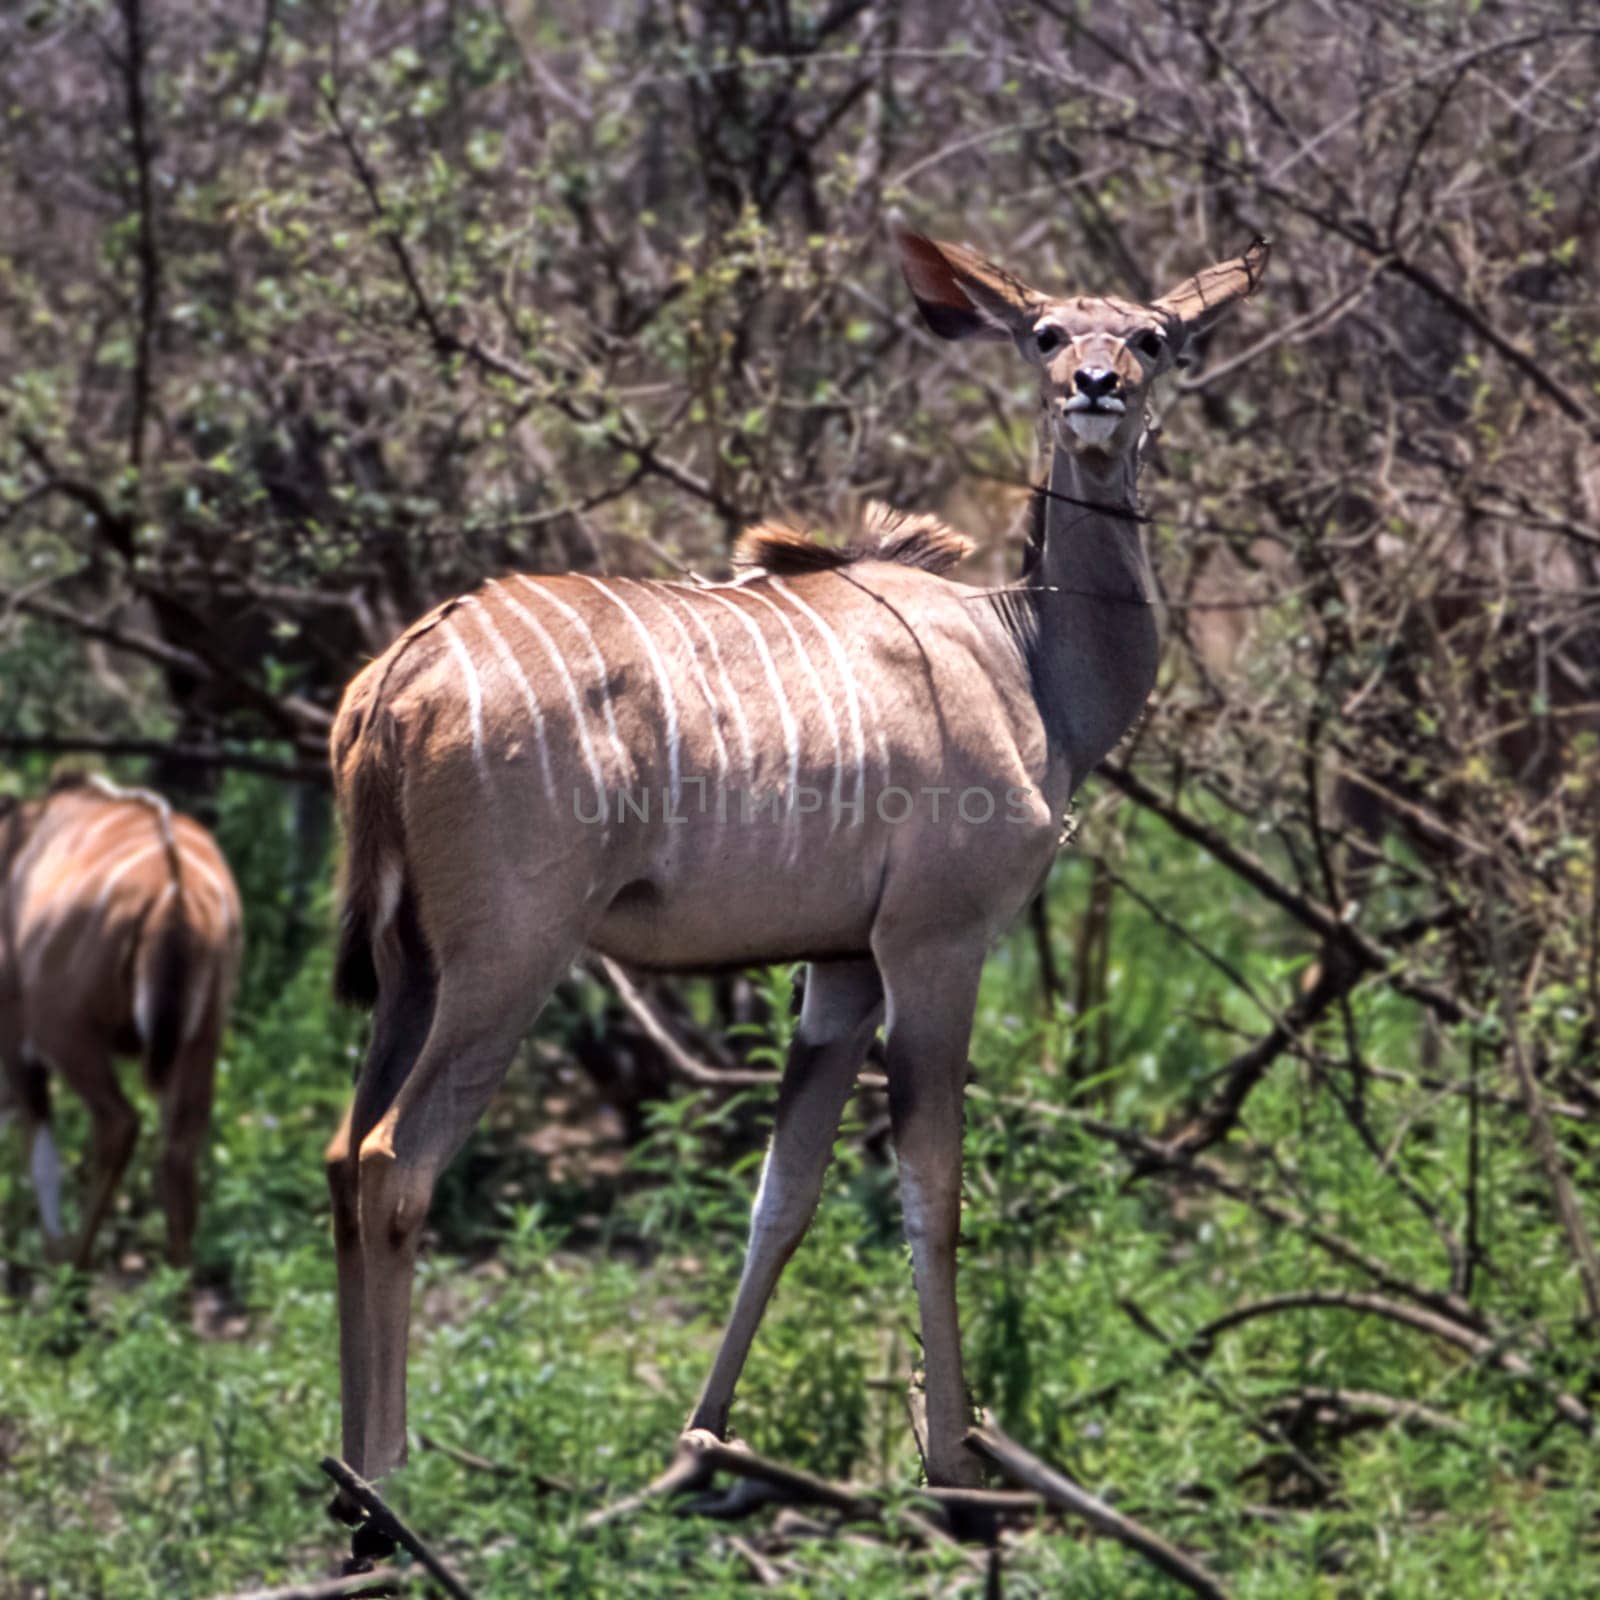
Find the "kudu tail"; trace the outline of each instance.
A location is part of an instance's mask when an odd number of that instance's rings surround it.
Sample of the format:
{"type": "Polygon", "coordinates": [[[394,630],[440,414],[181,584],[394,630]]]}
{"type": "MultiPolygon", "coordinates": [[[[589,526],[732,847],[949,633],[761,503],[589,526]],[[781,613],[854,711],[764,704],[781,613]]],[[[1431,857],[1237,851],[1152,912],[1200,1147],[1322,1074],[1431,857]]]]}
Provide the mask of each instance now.
{"type": "Polygon", "coordinates": [[[190,1010],[190,987],[195,978],[193,952],[186,920],[182,862],[166,816],[161,818],[172,885],[143,927],[135,960],[135,1011],[137,1028],[144,1047],[144,1068],[147,1083],[154,1092],[161,1092],[185,1039],[185,1023],[190,1010]]]}
{"type": "Polygon", "coordinates": [[[398,786],[399,765],[392,722],[378,707],[345,707],[335,723],[332,745],[336,792],[345,835],[345,855],[339,890],[339,928],[334,973],[334,990],[340,1001],[371,1010],[385,987],[400,986],[431,996],[436,983],[434,964],[417,916],[416,900],[407,867],[405,833],[398,786]]]}

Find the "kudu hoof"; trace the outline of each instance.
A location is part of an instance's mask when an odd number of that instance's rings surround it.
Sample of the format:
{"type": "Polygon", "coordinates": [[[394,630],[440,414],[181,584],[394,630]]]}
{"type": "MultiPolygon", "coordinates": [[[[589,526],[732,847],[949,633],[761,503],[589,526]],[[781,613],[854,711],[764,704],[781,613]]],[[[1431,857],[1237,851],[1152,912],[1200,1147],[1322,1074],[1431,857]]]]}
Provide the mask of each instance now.
{"type": "Polygon", "coordinates": [[[350,1527],[355,1528],[366,1520],[367,1513],[353,1497],[347,1495],[344,1489],[339,1489],[327,1504],[327,1514],[333,1519],[350,1527]]]}
{"type": "Polygon", "coordinates": [[[368,1566],[359,1570],[371,1570],[372,1563],[392,1556],[397,1548],[396,1541],[389,1535],[379,1530],[371,1522],[364,1522],[355,1528],[351,1537],[351,1561],[366,1561],[368,1566]]]}

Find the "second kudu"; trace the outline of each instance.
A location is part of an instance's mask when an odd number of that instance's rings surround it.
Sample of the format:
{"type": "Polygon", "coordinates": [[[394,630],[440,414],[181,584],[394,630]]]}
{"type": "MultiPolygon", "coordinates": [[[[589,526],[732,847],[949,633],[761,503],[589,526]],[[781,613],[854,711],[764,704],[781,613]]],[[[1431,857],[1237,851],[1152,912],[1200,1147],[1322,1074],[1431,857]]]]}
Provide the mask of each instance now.
{"type": "Polygon", "coordinates": [[[901,264],[927,325],[942,338],[1005,341],[1039,373],[1050,471],[1036,498],[1036,547],[1021,586],[987,594],[946,576],[967,543],[934,523],[873,510],[855,546],[830,550],[784,528],[756,528],[743,541],[752,571],[731,583],[698,585],[570,575],[502,578],[434,610],[351,683],[333,730],[332,761],[347,841],[339,983],[345,996],[376,1006],[371,1044],[348,1115],[328,1151],[339,1281],[344,1454],[359,1473],[381,1476],[404,1457],[406,1356],[414,1258],[436,1178],[480,1116],[551,989],[584,948],[649,968],[807,961],[809,970],[732,1318],[689,1427],[725,1433],[734,1389],[766,1302],[813,1215],[848,1090],[880,1021],[885,1024],[891,1120],[925,1344],[928,1476],[936,1485],[972,1483],[955,1280],[967,1050],[984,954],[1037,887],[1056,849],[1068,796],[1138,716],[1156,677],[1158,636],[1134,493],[1149,390],[1195,335],[1258,284],[1268,256],[1262,241],[1151,303],[1047,296],[964,248],[903,234],[901,264]]]}
{"type": "Polygon", "coordinates": [[[229,868],[209,832],[149,790],[120,788],[98,778],[67,775],[36,800],[0,803],[0,1109],[19,1111],[48,1252],[86,1269],[135,1145],[139,1120],[115,1073],[116,1054],[139,1054],[147,1083],[160,1101],[162,1143],[158,1187],[167,1222],[169,1259],[180,1267],[190,1263],[198,1210],[197,1162],[210,1124],[217,1058],[243,949],[240,902],[229,868]],[[66,1236],[61,1209],[61,1165],[51,1127],[51,1071],[82,1097],[92,1123],[92,1176],[75,1240],[66,1236]]]}

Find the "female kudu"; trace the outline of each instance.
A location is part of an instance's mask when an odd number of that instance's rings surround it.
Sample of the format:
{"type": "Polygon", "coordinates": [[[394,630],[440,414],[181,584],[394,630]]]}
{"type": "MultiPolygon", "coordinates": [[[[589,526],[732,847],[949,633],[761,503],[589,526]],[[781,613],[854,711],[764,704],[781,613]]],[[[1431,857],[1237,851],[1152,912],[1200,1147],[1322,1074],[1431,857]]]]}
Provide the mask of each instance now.
{"type": "Polygon", "coordinates": [[[1037,886],[1055,851],[1067,797],[1138,716],[1157,672],[1157,634],[1134,494],[1147,391],[1193,335],[1257,285],[1267,258],[1263,242],[1146,306],[1108,298],[1053,299],[964,249],[904,234],[901,264],[927,324],[941,337],[1006,339],[1040,374],[1051,469],[1037,496],[1036,548],[1022,587],[989,595],[944,576],[966,543],[936,527],[875,512],[855,549],[831,552],[783,529],[756,529],[744,542],[756,570],[732,583],[699,585],[573,576],[503,578],[436,609],[351,683],[334,728],[331,759],[348,841],[339,983],[347,996],[376,1005],[372,1042],[349,1112],[328,1153],[339,1277],[344,1456],[373,1477],[404,1457],[406,1335],[416,1246],[436,1177],[477,1120],[551,988],[584,947],[637,965],[683,967],[803,960],[811,964],[731,1322],[689,1426],[724,1433],[735,1384],[767,1299],[812,1216],[848,1089],[880,1020],[886,1021],[890,1108],[926,1354],[929,1477],[937,1484],[972,1482],[954,1283],[967,1048],[984,952],[1037,886]]]}
{"type": "Polygon", "coordinates": [[[149,791],[120,789],[97,778],[61,778],[37,801],[0,802],[0,1056],[8,1098],[21,1113],[41,1218],[50,1252],[85,1268],[137,1138],[138,1117],[117,1082],[114,1054],[142,1054],[146,1080],[160,1098],[163,1139],[160,1184],[172,1263],[188,1265],[197,1215],[196,1163],[210,1121],[215,1063],[241,955],[240,901],[229,870],[209,832],[149,791]],[[92,1121],[93,1178],[75,1243],[65,1240],[60,1205],[60,1163],[50,1125],[49,1068],[55,1069],[86,1103],[92,1121]]]}

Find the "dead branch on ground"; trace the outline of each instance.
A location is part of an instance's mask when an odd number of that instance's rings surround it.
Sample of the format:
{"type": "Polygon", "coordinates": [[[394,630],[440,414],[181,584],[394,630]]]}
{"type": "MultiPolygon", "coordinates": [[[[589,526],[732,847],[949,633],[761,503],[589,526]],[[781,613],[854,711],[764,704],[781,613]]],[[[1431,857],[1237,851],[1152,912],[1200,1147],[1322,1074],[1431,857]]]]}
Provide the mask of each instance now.
{"type": "Polygon", "coordinates": [[[1055,1507],[1088,1523],[1095,1532],[1113,1539],[1145,1558],[1160,1570],[1208,1600],[1226,1600],[1226,1590],[1202,1564],[1033,1455],[993,1425],[985,1413],[982,1423],[966,1435],[966,1447],[998,1466],[1002,1472],[1055,1507]]]}
{"type": "Polygon", "coordinates": [[[392,1567],[380,1567],[366,1573],[318,1580],[282,1587],[244,1591],[213,1597],[213,1600],[358,1600],[367,1596],[392,1595],[400,1592],[411,1581],[408,1574],[392,1567]]]}

